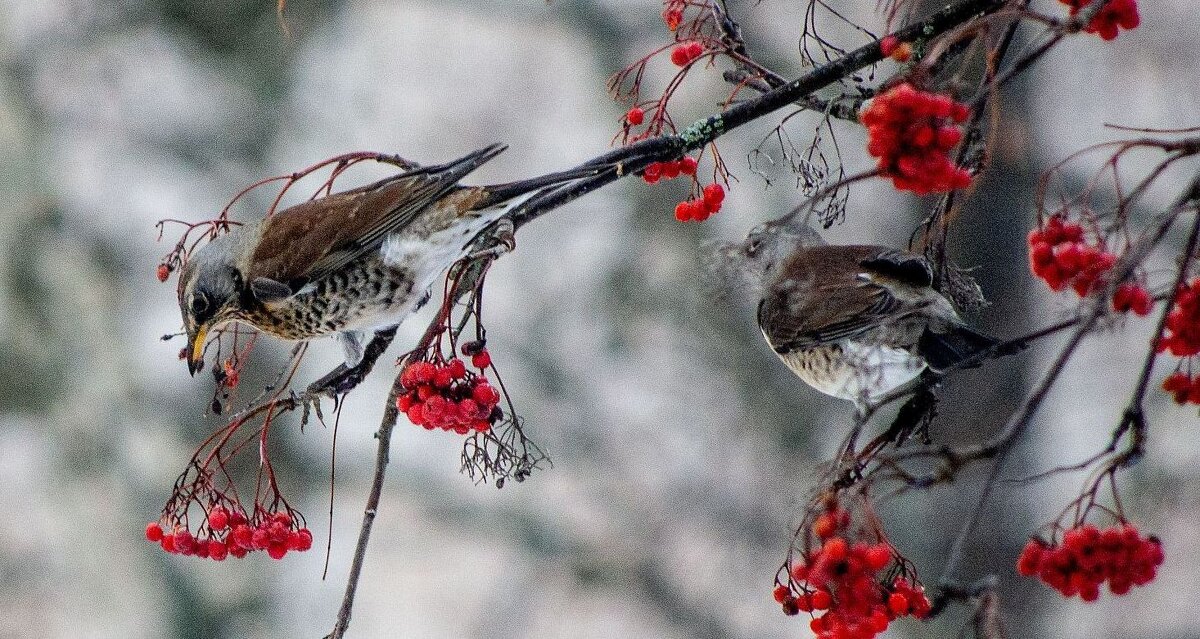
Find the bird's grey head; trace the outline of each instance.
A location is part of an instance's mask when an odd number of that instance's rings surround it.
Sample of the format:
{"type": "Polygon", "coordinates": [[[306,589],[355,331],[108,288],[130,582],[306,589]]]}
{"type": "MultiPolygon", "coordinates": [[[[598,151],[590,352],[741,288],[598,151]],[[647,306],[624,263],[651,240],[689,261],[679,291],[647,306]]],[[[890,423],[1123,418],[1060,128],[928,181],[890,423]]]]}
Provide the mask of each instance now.
{"type": "Polygon", "coordinates": [[[801,220],[794,220],[789,216],[761,224],[752,229],[744,240],[719,246],[715,252],[716,262],[711,268],[720,272],[727,285],[737,287],[749,293],[752,299],[757,299],[775,273],[775,268],[798,248],[825,245],[819,234],[801,220]]]}
{"type": "Polygon", "coordinates": [[[745,240],[738,245],[745,259],[747,268],[761,279],[770,278],[776,267],[799,248],[825,245],[824,241],[818,233],[801,220],[792,220],[790,215],[786,217],[761,224],[750,231],[745,240]]]}
{"type": "Polygon", "coordinates": [[[195,251],[181,269],[178,287],[178,300],[188,341],[186,352],[189,369],[193,374],[199,369],[203,354],[204,341],[209,330],[235,318],[241,291],[244,287],[243,275],[237,266],[240,253],[240,237],[245,229],[241,228],[215,238],[195,251]]]}

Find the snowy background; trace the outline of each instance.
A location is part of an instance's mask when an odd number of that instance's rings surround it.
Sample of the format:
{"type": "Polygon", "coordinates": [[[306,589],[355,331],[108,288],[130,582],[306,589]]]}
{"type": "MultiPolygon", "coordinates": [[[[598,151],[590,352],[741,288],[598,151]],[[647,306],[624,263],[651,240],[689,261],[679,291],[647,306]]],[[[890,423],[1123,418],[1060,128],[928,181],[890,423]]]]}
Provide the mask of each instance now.
{"type": "MultiPolygon", "coordinates": [[[[392,151],[422,162],[442,162],[497,140],[512,148],[472,178],[499,182],[561,169],[606,150],[624,109],[604,94],[607,76],[665,40],[656,1],[289,1],[290,38],[282,34],[270,0],[0,1],[0,637],[319,637],[329,631],[339,603],[371,470],[378,416],[390,377],[383,367],[349,401],[339,432],[335,516],[328,518],[330,431],[276,428],[284,485],[317,531],[318,549],[274,563],[260,556],[220,564],[166,555],[141,537],[195,446],[220,423],[205,412],[213,380],[191,377],[161,335],[179,329],[173,286],[154,279],[154,264],[169,247],[155,242],[154,221],[164,217],[207,219],[246,183],[352,150],[392,151]],[[333,525],[329,579],[321,580],[324,534],[333,525]]],[[[356,637],[809,637],[805,621],[784,617],[770,597],[771,581],[817,470],[846,429],[849,409],[804,387],[771,354],[754,327],[752,307],[714,298],[700,270],[702,242],[730,238],[798,203],[785,177],[770,189],[746,168],[744,155],[778,120],[769,118],[721,141],[738,182],[720,214],[704,225],[677,225],[669,213],[685,186],[624,180],[529,225],[489,279],[489,343],[534,437],[554,459],[553,468],[499,491],[458,475],[459,439],[401,425],[350,632],[356,637]]],[[[1200,21],[1190,0],[1143,2],[1143,26],[1111,43],[1081,36],[1060,47],[1008,93],[994,170],[972,198],[952,247],[958,260],[976,271],[994,307],[976,323],[999,335],[1015,335],[1065,316],[1071,299],[1050,294],[1024,268],[1035,176],[1074,150],[1119,135],[1101,123],[1180,128],[1200,124],[1200,81],[1194,44],[1200,21]]],[[[1082,476],[1063,476],[1035,485],[1002,484],[968,553],[964,577],[998,573],[1010,637],[1199,637],[1200,435],[1195,415],[1155,394],[1149,455],[1124,481],[1126,506],[1145,529],[1163,536],[1168,560],[1154,585],[1092,604],[1066,601],[1011,569],[1024,538],[1078,492],[1082,476]]],[[[1088,341],[1007,470],[1011,478],[1086,458],[1106,443],[1153,327],[1133,321],[1088,341]]],[[[1049,345],[953,378],[935,436],[946,441],[977,439],[994,430],[1052,351],[1049,345]]],[[[880,509],[894,540],[933,581],[977,489],[978,471],[957,485],[887,503],[880,509]]],[[[926,206],[879,183],[856,187],[848,220],[827,234],[833,241],[902,244],[926,206]]],[[[801,72],[795,46],[800,7],[778,1],[731,3],[759,55],[787,74],[801,72]]],[[[708,114],[727,91],[716,71],[695,75],[679,97],[677,120],[708,114]]],[[[932,624],[896,623],[888,636],[953,637],[966,618],[961,608],[932,624]]],[[[302,374],[312,380],[337,361],[336,345],[322,341],[302,374]]],[[[843,125],[838,131],[851,167],[863,166],[861,133],[843,125]]],[[[878,29],[873,2],[834,2],[851,16],[878,29]]],[[[1171,173],[1150,203],[1166,204],[1187,175],[1171,173]]],[[[425,326],[416,318],[401,328],[396,354],[425,326]]],[[[803,141],[815,122],[800,116],[789,130],[803,141]]],[[[651,67],[648,87],[668,78],[666,61],[651,67]]]]}

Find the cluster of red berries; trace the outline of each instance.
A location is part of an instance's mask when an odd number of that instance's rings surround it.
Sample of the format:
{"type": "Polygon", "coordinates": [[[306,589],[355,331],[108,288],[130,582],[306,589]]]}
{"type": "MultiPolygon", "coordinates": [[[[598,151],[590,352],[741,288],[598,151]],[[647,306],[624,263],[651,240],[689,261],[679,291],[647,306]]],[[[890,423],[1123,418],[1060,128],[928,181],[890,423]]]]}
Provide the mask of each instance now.
{"type": "Polygon", "coordinates": [[[1192,376],[1182,371],[1176,371],[1165,378],[1162,384],[1163,390],[1172,394],[1174,401],[1180,405],[1189,404],[1200,404],[1200,375],[1192,376]]]}
{"type": "Polygon", "coordinates": [[[1168,352],[1175,357],[1189,357],[1200,353],[1200,279],[1195,279],[1188,283],[1181,285],[1171,310],[1166,319],[1164,334],[1158,342],[1158,352],[1168,352]]]}
{"type": "Polygon", "coordinates": [[[1100,247],[1086,243],[1082,226],[1076,223],[1066,223],[1060,216],[1053,216],[1040,228],[1036,228],[1029,233],[1028,239],[1032,272],[1047,283],[1053,291],[1062,291],[1069,285],[1081,296],[1086,296],[1116,261],[1116,256],[1100,247]]]}
{"type": "Polygon", "coordinates": [[[897,62],[906,62],[911,58],[913,51],[911,44],[900,41],[895,35],[888,35],[880,40],[880,45],[881,53],[897,62]]]}
{"type": "Polygon", "coordinates": [[[237,511],[231,512],[220,506],[215,506],[208,513],[208,535],[194,534],[182,527],[176,527],[165,533],[160,522],[152,522],[147,525],[145,535],[148,541],[160,544],[163,550],[170,553],[222,561],[229,556],[239,559],[254,551],[265,550],[272,559],[281,559],[290,551],[301,552],[309,550],[312,546],[313,536],[307,528],[299,527],[288,512],[280,511],[264,515],[256,525],[252,525],[242,513],[237,511]]]}
{"type": "Polygon", "coordinates": [[[945,95],[918,90],[909,83],[902,83],[877,96],[860,115],[860,122],[869,129],[868,152],[879,159],[878,165],[881,175],[892,178],[895,188],[914,192],[919,195],[947,191],[968,186],[972,180],[969,171],[955,165],[948,152],[962,140],[963,132],[958,125],[969,117],[969,107],[945,95]]]}
{"type": "Polygon", "coordinates": [[[460,358],[453,358],[447,361],[414,361],[402,371],[400,381],[407,391],[397,399],[397,407],[413,423],[429,430],[440,429],[464,435],[472,431],[485,432],[490,430],[493,423],[502,416],[498,406],[501,396],[481,372],[492,364],[489,352],[474,341],[463,346],[464,355],[471,356],[472,365],[481,373],[471,372],[460,358]]]}
{"type": "Polygon", "coordinates": [[[664,179],[673,179],[683,175],[692,177],[696,174],[698,163],[696,159],[690,156],[685,156],[679,160],[664,162],[652,162],[643,169],[642,178],[648,184],[654,184],[664,179]]]}
{"type": "MultiPolygon", "coordinates": [[[[1095,33],[1105,40],[1111,40],[1117,37],[1119,29],[1132,30],[1140,25],[1140,17],[1136,0],[1113,0],[1103,7],[1085,28],[1088,33],[1095,33]]],[[[1059,0],[1070,7],[1070,15],[1074,16],[1087,6],[1091,4],[1092,0],[1059,0]]]]}
{"type": "Polygon", "coordinates": [[[694,221],[704,221],[721,209],[725,195],[724,188],[719,184],[714,183],[703,187],[701,197],[689,199],[676,204],[675,213],[676,219],[681,222],[694,221]]]}
{"type": "Polygon", "coordinates": [[[777,585],[773,593],[775,599],[789,615],[807,612],[825,611],[823,615],[813,618],[809,626],[819,639],[871,639],[888,628],[891,622],[902,616],[925,617],[930,613],[930,603],[921,586],[898,575],[890,582],[880,580],[880,573],[893,564],[894,552],[887,543],[850,542],[841,534],[850,522],[849,512],[835,507],[818,516],[812,527],[813,534],[823,542],[820,547],[809,551],[790,567],[790,579],[798,585],[797,591],[785,584],[777,585]]]}
{"type": "Polygon", "coordinates": [[[697,41],[691,41],[678,44],[672,50],[670,56],[671,62],[677,66],[682,67],[686,66],[704,54],[705,48],[701,42],[697,41]]]}
{"type": "Polygon", "coordinates": [[[668,29],[673,32],[677,29],[682,22],[684,13],[684,2],[680,1],[668,1],[661,14],[664,22],[668,29]]]}
{"type": "Polygon", "coordinates": [[[1142,537],[1135,525],[1127,523],[1102,530],[1091,524],[1078,526],[1065,532],[1060,545],[1055,546],[1037,538],[1031,539],[1022,551],[1017,564],[1018,572],[1025,576],[1035,576],[1066,597],[1079,596],[1082,600],[1090,602],[1098,599],[1100,588],[1106,581],[1113,595],[1125,595],[1133,585],[1142,586],[1154,580],[1158,568],[1164,558],[1160,542],[1154,536],[1142,537]]]}

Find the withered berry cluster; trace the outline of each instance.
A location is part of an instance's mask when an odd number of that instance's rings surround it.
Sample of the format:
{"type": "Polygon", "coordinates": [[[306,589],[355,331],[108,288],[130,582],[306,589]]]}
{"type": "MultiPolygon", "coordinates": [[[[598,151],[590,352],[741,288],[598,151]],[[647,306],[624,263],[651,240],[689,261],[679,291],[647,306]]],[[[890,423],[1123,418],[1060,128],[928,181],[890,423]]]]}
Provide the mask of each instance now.
{"type": "Polygon", "coordinates": [[[209,511],[207,519],[207,533],[201,532],[195,535],[186,528],[177,526],[166,532],[158,521],[147,524],[145,535],[148,541],[160,544],[163,550],[170,553],[222,561],[229,556],[239,559],[254,551],[264,550],[273,559],[281,559],[290,551],[302,552],[311,549],[313,538],[308,528],[300,527],[288,512],[261,513],[257,522],[248,521],[247,517],[239,511],[230,512],[221,506],[215,506],[209,511]]]}
{"type": "Polygon", "coordinates": [[[969,117],[969,108],[949,96],[920,90],[907,83],[902,83],[875,97],[860,116],[860,122],[869,129],[868,152],[879,159],[878,165],[881,175],[890,177],[898,190],[907,190],[920,195],[963,188],[971,183],[971,175],[967,170],[955,165],[948,152],[961,141],[963,134],[959,125],[969,117]]]}
{"type": "Polygon", "coordinates": [[[886,630],[892,621],[902,616],[925,617],[930,613],[930,604],[921,586],[898,573],[891,579],[886,578],[895,555],[890,546],[883,542],[850,541],[846,534],[850,519],[848,511],[835,507],[818,516],[812,526],[812,534],[823,542],[820,547],[811,549],[790,565],[790,584],[778,584],[772,594],[787,615],[824,611],[824,615],[814,616],[809,626],[819,639],[871,639],[886,630]]]}
{"type": "Polygon", "coordinates": [[[484,370],[492,364],[488,350],[479,347],[473,342],[463,346],[464,354],[470,354],[472,364],[479,372],[470,371],[461,359],[442,360],[439,353],[435,352],[433,361],[421,360],[412,362],[402,371],[400,379],[406,392],[397,399],[397,407],[412,423],[430,430],[439,429],[465,435],[472,431],[487,432],[502,414],[498,406],[502,395],[487,381],[484,370]]]}
{"type": "Polygon", "coordinates": [[[1030,540],[1019,557],[1017,567],[1019,573],[1025,576],[1035,576],[1066,597],[1079,596],[1082,600],[1090,602],[1098,599],[1101,586],[1106,582],[1114,595],[1124,595],[1133,587],[1148,584],[1155,578],[1157,568],[1164,558],[1160,542],[1156,537],[1143,537],[1134,525],[1127,523],[1102,530],[1090,524],[1075,527],[1066,531],[1059,546],[1053,545],[1035,537],[1030,540]]]}
{"type": "MultiPolygon", "coordinates": [[[[1119,29],[1132,30],[1140,25],[1140,17],[1136,0],[1113,0],[1103,7],[1085,28],[1088,33],[1095,33],[1105,40],[1111,40],[1117,38],[1119,29]]],[[[1075,16],[1084,8],[1091,4],[1093,0],[1060,0],[1061,3],[1070,7],[1070,15],[1075,16]]]]}

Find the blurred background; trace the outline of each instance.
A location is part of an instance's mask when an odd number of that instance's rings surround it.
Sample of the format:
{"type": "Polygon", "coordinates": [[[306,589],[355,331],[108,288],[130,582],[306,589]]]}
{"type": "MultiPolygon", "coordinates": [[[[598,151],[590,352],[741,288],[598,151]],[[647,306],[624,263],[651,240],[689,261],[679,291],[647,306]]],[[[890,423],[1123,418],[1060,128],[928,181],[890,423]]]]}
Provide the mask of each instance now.
{"type": "MultiPolygon", "coordinates": [[[[291,0],[284,35],[269,0],[0,1],[0,620],[0,637],[321,637],[332,627],[358,529],[389,372],[384,366],[348,400],[339,431],[333,517],[328,514],[331,430],[277,425],[274,456],[285,492],[306,515],[319,541],[309,554],[216,563],[168,555],[142,538],[194,448],[223,421],[206,413],[213,379],[188,376],[175,343],[159,340],[180,325],[173,285],[156,281],[155,266],[170,244],[155,242],[158,218],[208,219],[245,184],[351,150],[391,151],[421,162],[442,162],[497,140],[512,148],[472,178],[500,182],[564,168],[606,150],[625,110],[603,91],[607,76],[667,40],[656,1],[291,0]],[[329,578],[322,580],[323,538],[332,526],[329,578]]],[[[800,384],[761,342],[749,304],[716,296],[701,267],[703,241],[732,239],[801,201],[790,175],[776,171],[771,188],[747,167],[746,156],[779,121],[768,118],[720,141],[736,181],[722,212],[704,225],[674,223],[671,207],[686,195],[683,180],[651,187],[628,178],[527,226],[488,280],[489,345],[535,438],[555,466],[497,491],[459,475],[460,438],[400,424],[350,633],[357,637],[807,637],[806,621],[781,615],[769,591],[815,477],[849,424],[850,409],[800,384]]],[[[1194,40],[1200,21],[1190,0],[1143,2],[1143,26],[1111,42],[1073,37],[1006,92],[994,166],[972,196],[951,243],[958,262],[975,270],[993,306],[974,321],[999,336],[1016,335],[1070,315],[1074,297],[1053,295],[1027,273],[1025,247],[1037,174],[1075,149],[1124,134],[1101,127],[1105,121],[1144,128],[1200,125],[1200,84],[1194,40]]],[[[1012,562],[1027,536],[1077,494],[1084,477],[1064,474],[1038,483],[1002,482],[970,547],[961,577],[1000,575],[1003,620],[1011,637],[1200,637],[1200,435],[1195,412],[1152,392],[1152,435],[1146,460],[1121,478],[1127,512],[1165,543],[1167,562],[1153,585],[1087,605],[1015,575],[1012,562]]],[[[1130,320],[1088,340],[1006,469],[1012,479],[1085,458],[1102,448],[1128,396],[1152,328],[1149,320],[1130,320]]],[[[933,436],[962,443],[995,431],[1053,354],[1052,339],[1022,355],[953,377],[933,436]]],[[[932,582],[979,488],[977,468],[957,484],[880,505],[892,539],[932,582]]],[[[902,244],[929,205],[876,182],[854,187],[847,220],[825,233],[832,241],[902,244]]],[[[802,72],[796,46],[804,3],[731,2],[756,54],[786,75],[802,72]]],[[[694,74],[676,99],[677,122],[711,113],[728,92],[717,71],[694,74]]],[[[969,615],[960,607],[929,625],[899,622],[888,637],[952,637],[969,615]]],[[[317,344],[299,379],[306,384],[337,362],[340,350],[328,339],[317,344]]],[[[1168,204],[1195,166],[1165,175],[1147,201],[1147,212],[1168,204]]],[[[866,166],[860,131],[836,127],[851,172],[866,166]]],[[[878,31],[873,2],[833,2],[845,14],[878,31]]],[[[801,115],[787,126],[801,146],[810,141],[817,119],[801,115]]],[[[416,341],[424,315],[403,325],[394,354],[416,341]]],[[[277,344],[257,352],[268,375],[288,350],[277,344]]],[[[665,60],[651,65],[646,86],[660,88],[672,71],[665,60]]],[[[1082,182],[1101,161],[1092,157],[1070,175],[1082,182]]],[[[363,169],[341,184],[378,178],[384,169],[363,169]]],[[[265,194],[236,212],[261,216],[265,194]]],[[[1153,156],[1124,167],[1135,177],[1153,156]]]]}

